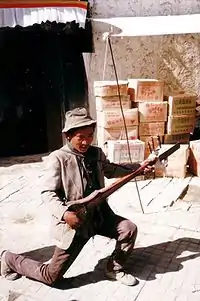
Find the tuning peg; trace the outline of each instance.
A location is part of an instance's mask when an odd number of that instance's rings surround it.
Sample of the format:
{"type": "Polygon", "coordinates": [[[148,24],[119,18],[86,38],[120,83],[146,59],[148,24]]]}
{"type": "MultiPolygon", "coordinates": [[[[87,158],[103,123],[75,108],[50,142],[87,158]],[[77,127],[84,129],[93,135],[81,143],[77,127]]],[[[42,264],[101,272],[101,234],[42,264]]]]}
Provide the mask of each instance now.
{"type": "Polygon", "coordinates": [[[155,149],[154,140],[152,136],[151,138],[153,151],[155,152],[155,149]]]}
{"type": "Polygon", "coordinates": [[[150,153],[152,153],[153,152],[149,141],[148,144],[148,145],[150,153]]]}
{"type": "Polygon", "coordinates": [[[162,144],[161,146],[161,140],[159,134],[157,137],[159,148],[161,149],[162,144]]]}

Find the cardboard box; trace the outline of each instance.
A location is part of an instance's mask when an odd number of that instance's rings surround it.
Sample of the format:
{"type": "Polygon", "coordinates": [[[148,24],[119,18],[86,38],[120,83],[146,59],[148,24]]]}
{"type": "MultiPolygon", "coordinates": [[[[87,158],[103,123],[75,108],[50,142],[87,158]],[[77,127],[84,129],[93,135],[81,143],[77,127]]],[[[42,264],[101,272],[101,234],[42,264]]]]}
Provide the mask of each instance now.
{"type": "Polygon", "coordinates": [[[167,134],[184,134],[193,132],[193,131],[195,124],[195,117],[193,116],[186,115],[182,115],[178,117],[173,116],[169,116],[168,118],[167,127],[167,134]]]}
{"type": "MultiPolygon", "coordinates": [[[[120,109],[120,101],[118,96],[112,96],[108,97],[96,97],[96,110],[100,111],[112,109],[120,109]]],[[[128,96],[122,95],[121,98],[122,108],[125,109],[129,109],[131,108],[131,104],[130,97],[128,96]]]]}
{"type": "MultiPolygon", "coordinates": [[[[108,140],[126,140],[125,128],[124,127],[115,129],[106,129],[102,127],[97,127],[97,136],[98,144],[99,146],[103,146],[108,140]]],[[[127,130],[128,138],[129,140],[133,140],[138,138],[138,126],[133,126],[135,127],[128,127],[127,130]]]]}
{"type": "MultiPolygon", "coordinates": [[[[119,95],[118,90],[117,82],[115,81],[95,81],[94,84],[94,95],[97,96],[104,96],[106,97],[115,96],[119,95]]],[[[128,81],[123,81],[121,80],[119,81],[120,95],[127,95],[128,91],[128,81]]]]}
{"type": "Polygon", "coordinates": [[[152,122],[167,121],[167,109],[168,103],[166,102],[139,102],[138,104],[139,118],[140,122],[152,122]]]}
{"type": "Polygon", "coordinates": [[[178,94],[176,95],[170,96],[168,97],[169,111],[169,116],[174,115],[195,115],[195,111],[196,105],[197,96],[193,94],[178,94]]]}
{"type": "Polygon", "coordinates": [[[200,160],[200,140],[193,140],[195,141],[190,141],[190,146],[191,150],[195,155],[196,158],[200,160]]]}
{"type": "Polygon", "coordinates": [[[138,101],[162,101],[163,99],[164,82],[159,80],[153,79],[128,79],[128,92],[131,97],[131,100],[138,101]]]}
{"type": "MultiPolygon", "coordinates": [[[[129,162],[130,163],[128,148],[127,141],[125,140],[119,140],[115,141],[109,140],[107,146],[108,150],[107,154],[108,158],[111,162],[119,163],[123,163],[123,162],[127,163],[129,162]]],[[[132,162],[140,162],[144,160],[144,153],[145,143],[137,139],[138,140],[129,140],[129,144],[132,162]]]]}
{"type": "MultiPolygon", "coordinates": [[[[173,163],[175,167],[175,165],[186,165],[188,161],[190,152],[189,145],[183,144],[181,144],[179,149],[171,155],[168,158],[168,163],[173,163]]],[[[161,149],[163,153],[166,150],[173,146],[169,144],[163,144],[161,149]]]]}
{"type": "MultiPolygon", "coordinates": [[[[181,144],[180,149],[179,149],[170,156],[168,158],[167,162],[167,166],[164,168],[157,166],[158,168],[155,169],[155,171],[156,177],[160,177],[165,176],[163,177],[168,177],[185,178],[187,173],[187,164],[190,152],[189,145],[187,145],[181,144]]],[[[168,145],[164,144],[163,146],[162,144],[162,152],[169,149],[173,145],[168,145]]]]}
{"type": "Polygon", "coordinates": [[[165,123],[163,122],[155,122],[153,123],[140,123],[139,126],[139,136],[156,136],[158,135],[163,136],[164,134],[165,127],[165,123]]]}
{"type": "MultiPolygon", "coordinates": [[[[124,123],[122,114],[120,109],[116,109],[114,110],[108,110],[101,112],[97,111],[97,125],[105,128],[119,128],[124,127],[124,123]]],[[[138,109],[134,108],[136,109],[130,109],[124,110],[124,115],[127,128],[128,127],[133,126],[137,126],[138,124],[138,109]]]]}
{"type": "Polygon", "coordinates": [[[195,161],[194,159],[193,163],[189,163],[189,171],[194,175],[200,177],[200,163],[199,161],[195,161]]]}
{"type": "Polygon", "coordinates": [[[166,168],[162,169],[155,169],[155,176],[158,177],[170,177],[181,178],[185,178],[187,174],[187,166],[185,165],[180,165],[172,166],[170,163],[166,168]]]}
{"type": "Polygon", "coordinates": [[[190,141],[190,151],[189,164],[189,168],[191,172],[199,177],[200,177],[200,140],[190,141]]]}
{"type": "Polygon", "coordinates": [[[174,144],[178,142],[182,143],[183,144],[187,144],[189,143],[190,135],[191,134],[181,134],[175,135],[165,134],[164,137],[164,144],[174,144]]]}

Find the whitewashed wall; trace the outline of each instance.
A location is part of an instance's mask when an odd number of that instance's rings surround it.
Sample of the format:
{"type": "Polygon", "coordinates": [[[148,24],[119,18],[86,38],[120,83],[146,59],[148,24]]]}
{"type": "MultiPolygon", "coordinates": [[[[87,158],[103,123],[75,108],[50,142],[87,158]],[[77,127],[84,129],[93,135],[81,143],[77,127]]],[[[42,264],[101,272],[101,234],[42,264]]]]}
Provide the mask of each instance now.
{"type": "MultiPolygon", "coordinates": [[[[200,34],[193,34],[191,35],[177,35],[150,37],[112,38],[112,43],[117,66],[118,74],[120,79],[125,79],[129,77],[150,77],[164,79],[166,83],[166,89],[172,89],[176,88],[194,92],[200,94],[200,34]]],[[[185,14],[200,13],[200,0],[134,0],[130,1],[124,0],[96,0],[91,1],[93,17],[97,18],[135,16],[146,16],[169,15],[185,14]]],[[[105,42],[102,41],[102,33],[109,28],[101,23],[95,23],[93,27],[94,31],[94,39],[95,53],[91,55],[85,55],[86,70],[87,70],[90,89],[90,106],[92,115],[95,116],[95,105],[93,93],[93,84],[94,80],[102,80],[105,49],[105,42]]],[[[114,79],[113,70],[110,55],[108,57],[105,79],[114,79]]]]}

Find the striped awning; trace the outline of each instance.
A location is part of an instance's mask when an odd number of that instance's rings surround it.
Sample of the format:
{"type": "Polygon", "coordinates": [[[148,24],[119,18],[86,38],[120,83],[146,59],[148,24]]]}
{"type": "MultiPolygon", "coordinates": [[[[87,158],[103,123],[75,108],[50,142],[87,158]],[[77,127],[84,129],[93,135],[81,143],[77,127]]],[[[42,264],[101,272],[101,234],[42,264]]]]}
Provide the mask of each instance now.
{"type": "Polygon", "coordinates": [[[63,23],[75,21],[80,24],[81,27],[84,27],[86,19],[88,2],[86,1],[57,0],[0,0],[0,27],[14,27],[18,25],[25,27],[35,24],[40,24],[47,21],[53,22],[54,21],[63,23]]]}

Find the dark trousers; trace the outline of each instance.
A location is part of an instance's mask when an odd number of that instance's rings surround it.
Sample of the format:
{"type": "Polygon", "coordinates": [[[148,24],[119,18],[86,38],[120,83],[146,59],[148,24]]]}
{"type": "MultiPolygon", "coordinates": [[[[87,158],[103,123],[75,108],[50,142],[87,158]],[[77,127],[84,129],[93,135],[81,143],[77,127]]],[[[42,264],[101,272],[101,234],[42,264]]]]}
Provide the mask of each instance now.
{"type": "MultiPolygon", "coordinates": [[[[76,234],[69,248],[65,250],[56,247],[51,261],[48,265],[31,259],[27,257],[7,251],[5,258],[7,264],[11,269],[19,274],[27,277],[44,283],[51,286],[59,281],[76,258],[88,240],[82,236],[76,234]]],[[[106,218],[106,220],[99,229],[96,230],[96,234],[116,239],[116,246],[114,251],[109,262],[110,268],[116,271],[121,270],[127,258],[134,246],[135,241],[137,233],[137,228],[135,224],[128,220],[124,218],[114,214],[106,218]]]]}

